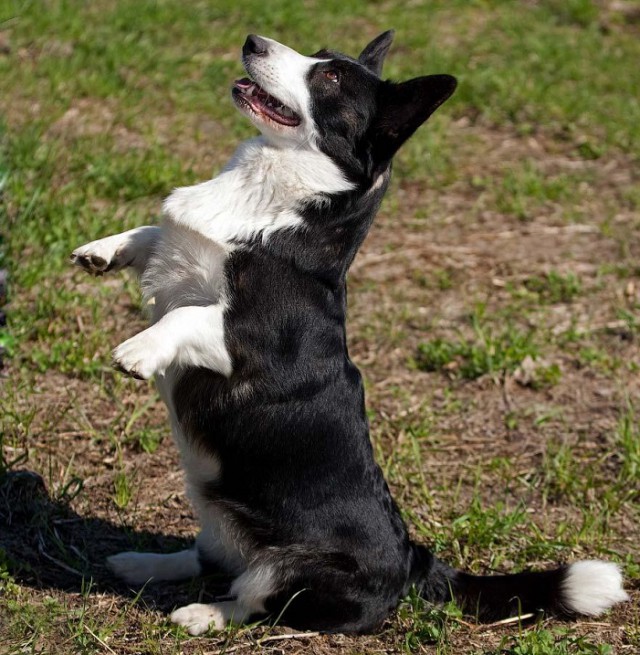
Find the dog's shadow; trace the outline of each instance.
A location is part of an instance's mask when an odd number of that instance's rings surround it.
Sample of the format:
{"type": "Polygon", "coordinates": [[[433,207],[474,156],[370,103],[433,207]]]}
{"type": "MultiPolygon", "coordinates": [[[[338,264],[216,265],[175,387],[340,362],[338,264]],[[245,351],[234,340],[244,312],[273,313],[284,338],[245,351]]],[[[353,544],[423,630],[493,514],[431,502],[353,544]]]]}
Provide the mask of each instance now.
{"type": "Polygon", "coordinates": [[[109,592],[132,598],[139,597],[150,607],[167,612],[178,606],[203,599],[212,600],[228,592],[230,579],[223,575],[211,575],[182,583],[146,584],[142,590],[134,589],[117,579],[105,564],[106,557],[124,550],[148,551],[162,553],[172,552],[191,547],[193,541],[165,535],[160,532],[138,531],[102,519],[81,517],[70,508],[67,499],[55,500],[50,497],[41,476],[30,471],[10,471],[0,476],[0,572],[4,568],[19,584],[41,590],[54,589],[76,593],[109,592]]]}

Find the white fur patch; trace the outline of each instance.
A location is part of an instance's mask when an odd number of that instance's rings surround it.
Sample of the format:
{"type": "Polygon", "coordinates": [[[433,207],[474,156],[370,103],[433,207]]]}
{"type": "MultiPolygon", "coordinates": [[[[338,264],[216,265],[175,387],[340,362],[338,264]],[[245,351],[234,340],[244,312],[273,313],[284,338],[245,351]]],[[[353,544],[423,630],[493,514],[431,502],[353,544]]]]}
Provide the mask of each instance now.
{"type": "Polygon", "coordinates": [[[622,586],[623,579],[619,567],[614,563],[597,560],[579,561],[570,565],[562,584],[562,601],[564,606],[571,611],[580,614],[590,616],[597,616],[617,603],[628,600],[628,596],[622,586]]]}
{"type": "Polygon", "coordinates": [[[309,150],[282,149],[268,144],[264,139],[256,138],[240,145],[230,163],[220,175],[213,179],[195,186],[178,188],[164,202],[164,211],[169,219],[193,230],[220,244],[230,244],[249,241],[260,234],[264,240],[275,231],[299,227],[303,222],[297,211],[298,205],[302,200],[322,202],[324,194],[338,193],[354,188],[330,158],[322,153],[309,150]]]}
{"type": "Polygon", "coordinates": [[[202,496],[198,487],[190,483],[191,471],[185,466],[187,478],[187,493],[198,516],[201,529],[196,539],[197,548],[205,559],[214,563],[224,571],[228,573],[237,575],[243,573],[246,567],[245,550],[250,547],[243,535],[232,521],[211,502],[202,496]]]}
{"type": "Polygon", "coordinates": [[[265,611],[264,602],[275,590],[275,577],[272,567],[265,565],[259,565],[250,568],[233,582],[230,593],[237,597],[238,601],[241,605],[252,613],[260,613],[265,611]]]}
{"type": "Polygon", "coordinates": [[[250,119],[270,141],[280,146],[288,146],[315,147],[317,129],[312,117],[310,92],[307,79],[311,68],[317,64],[329,60],[305,56],[290,48],[272,39],[259,37],[268,44],[268,54],[252,58],[245,63],[248,72],[258,85],[294,111],[302,119],[300,126],[283,128],[270,121],[264,121],[250,113],[246,113],[250,119]]]}
{"type": "Polygon", "coordinates": [[[231,621],[242,623],[246,618],[247,614],[238,605],[234,600],[210,604],[194,603],[175,610],[171,615],[171,621],[186,628],[189,634],[196,636],[203,634],[211,627],[220,630],[224,629],[227,623],[231,621]]]}
{"type": "Polygon", "coordinates": [[[232,371],[232,364],[230,355],[226,349],[224,337],[224,305],[212,305],[207,307],[193,306],[180,307],[163,316],[157,323],[119,345],[113,352],[114,362],[124,370],[139,378],[148,379],[155,374],[162,375],[170,365],[205,367],[229,377],[232,371]]]}
{"type": "Polygon", "coordinates": [[[221,471],[221,462],[214,455],[201,449],[185,435],[178,421],[171,394],[174,374],[173,369],[169,369],[167,375],[156,378],[157,386],[170,414],[173,437],[180,452],[183,467],[185,474],[187,495],[197,515],[200,526],[200,532],[196,539],[197,548],[201,556],[229,574],[239,575],[246,570],[246,562],[242,552],[243,544],[239,540],[233,525],[202,493],[203,484],[217,481],[221,471]]]}
{"type": "Polygon", "coordinates": [[[205,306],[225,303],[226,293],[226,279],[224,273],[225,264],[229,254],[229,248],[215,242],[195,231],[167,219],[162,226],[162,235],[142,277],[141,283],[145,299],[154,298],[153,321],[157,321],[165,314],[181,306],[205,306]]]}
{"type": "Polygon", "coordinates": [[[143,584],[151,580],[156,581],[169,581],[180,580],[194,577],[200,574],[201,568],[196,550],[191,549],[173,553],[165,554],[130,552],[123,552],[107,558],[107,564],[116,576],[129,584],[136,585],[143,584]]]}

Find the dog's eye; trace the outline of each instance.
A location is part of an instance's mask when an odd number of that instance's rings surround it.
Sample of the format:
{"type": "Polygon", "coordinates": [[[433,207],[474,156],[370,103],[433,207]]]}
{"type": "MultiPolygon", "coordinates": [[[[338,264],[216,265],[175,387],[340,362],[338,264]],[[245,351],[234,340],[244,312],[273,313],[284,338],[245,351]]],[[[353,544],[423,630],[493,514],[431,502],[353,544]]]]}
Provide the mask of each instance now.
{"type": "Polygon", "coordinates": [[[333,70],[325,70],[327,71],[323,71],[323,76],[324,74],[325,78],[332,82],[336,82],[335,83],[339,82],[339,76],[337,72],[333,70]]]}

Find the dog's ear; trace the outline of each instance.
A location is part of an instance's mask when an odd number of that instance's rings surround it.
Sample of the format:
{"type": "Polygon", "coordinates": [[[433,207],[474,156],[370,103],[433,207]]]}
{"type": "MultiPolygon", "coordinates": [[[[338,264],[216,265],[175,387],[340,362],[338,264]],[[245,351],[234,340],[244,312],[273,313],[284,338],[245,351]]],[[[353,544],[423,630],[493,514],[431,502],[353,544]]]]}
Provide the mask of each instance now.
{"type": "Polygon", "coordinates": [[[399,148],[434,111],[451,96],[457,85],[456,79],[449,75],[432,75],[413,79],[399,84],[387,82],[380,85],[377,112],[368,134],[373,158],[376,164],[385,164],[390,161],[399,148]]]}
{"type": "Polygon", "coordinates": [[[382,70],[384,61],[394,36],[394,30],[388,30],[377,37],[367,45],[359,56],[358,61],[375,74],[380,77],[382,70]]]}

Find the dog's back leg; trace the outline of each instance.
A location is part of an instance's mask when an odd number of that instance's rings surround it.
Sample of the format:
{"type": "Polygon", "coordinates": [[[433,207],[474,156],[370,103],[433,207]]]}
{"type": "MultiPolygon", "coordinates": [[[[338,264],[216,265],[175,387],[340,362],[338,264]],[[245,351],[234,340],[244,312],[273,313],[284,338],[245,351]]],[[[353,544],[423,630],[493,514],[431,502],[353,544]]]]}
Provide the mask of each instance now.
{"type": "Polygon", "coordinates": [[[170,620],[184,627],[193,635],[203,634],[210,626],[220,630],[230,621],[238,623],[267,616],[272,623],[278,621],[297,629],[354,633],[367,632],[378,626],[397,604],[400,594],[401,584],[390,580],[386,571],[374,573],[359,570],[350,556],[337,553],[313,553],[297,547],[286,553],[273,549],[263,560],[258,560],[233,582],[229,593],[235,600],[209,604],[195,603],[174,611],[170,620]]]}
{"type": "Polygon", "coordinates": [[[122,552],[106,559],[109,567],[117,577],[132,585],[140,585],[152,581],[156,582],[163,581],[174,581],[186,579],[199,575],[202,569],[199,559],[198,552],[195,547],[173,553],[165,554],[130,552],[122,552]]]}
{"type": "Polygon", "coordinates": [[[117,577],[132,585],[140,585],[148,582],[177,581],[212,572],[236,574],[244,570],[244,566],[235,552],[229,552],[218,533],[219,528],[211,518],[207,516],[203,522],[203,527],[192,548],[172,553],[158,553],[125,551],[107,558],[107,565],[117,577]]]}
{"type": "Polygon", "coordinates": [[[275,590],[277,584],[275,570],[269,566],[258,565],[249,568],[233,582],[230,592],[230,596],[235,596],[235,600],[207,604],[195,603],[179,608],[172,613],[171,618],[173,622],[186,628],[191,635],[201,635],[211,627],[221,630],[230,622],[243,623],[253,616],[258,616],[266,614],[264,602],[275,590]]]}
{"type": "Polygon", "coordinates": [[[196,636],[203,634],[211,627],[221,631],[230,622],[241,624],[245,622],[251,613],[246,611],[241,604],[234,600],[206,604],[196,603],[181,607],[171,614],[171,621],[187,629],[190,634],[196,636]]]}

